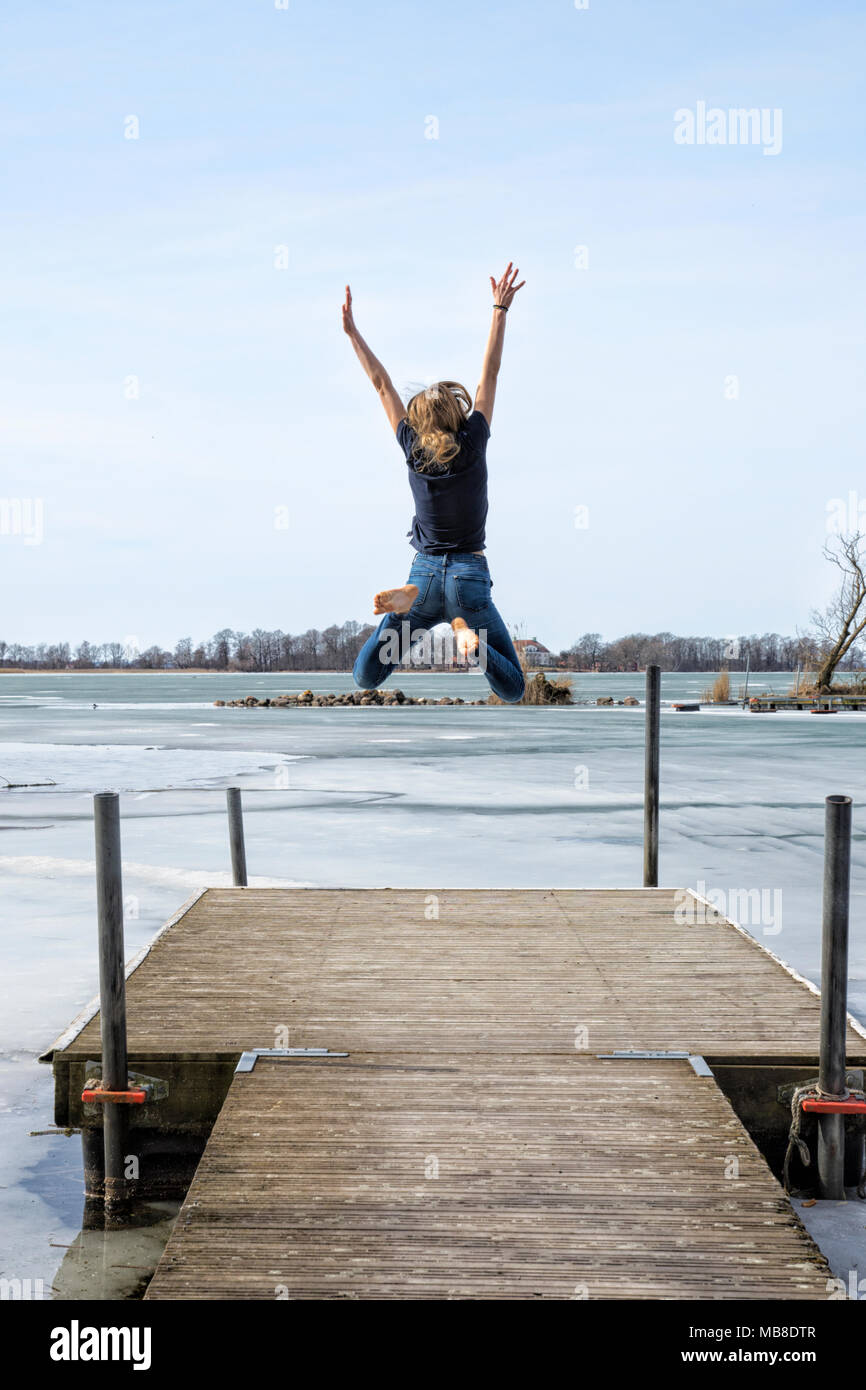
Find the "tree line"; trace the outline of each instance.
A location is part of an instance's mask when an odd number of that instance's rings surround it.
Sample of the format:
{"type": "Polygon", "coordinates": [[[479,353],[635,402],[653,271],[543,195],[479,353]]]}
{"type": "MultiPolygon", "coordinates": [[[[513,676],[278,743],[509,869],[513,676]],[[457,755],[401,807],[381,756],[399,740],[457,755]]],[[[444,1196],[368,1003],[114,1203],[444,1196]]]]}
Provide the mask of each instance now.
{"type": "MultiPolygon", "coordinates": [[[[814,637],[807,635],[789,637],[774,633],[735,637],[685,637],[664,632],[656,634],[633,633],[606,643],[598,633],[583,634],[560,658],[562,663],[577,671],[637,671],[654,662],[667,671],[718,671],[726,667],[737,670],[749,669],[759,672],[796,670],[797,666],[814,668],[819,660],[814,637]]],[[[841,669],[859,669],[866,665],[866,647],[853,645],[846,655],[841,669]]]]}
{"type": "MultiPolygon", "coordinates": [[[[372,626],[348,621],[322,630],[310,629],[298,635],[258,629],[249,634],[224,628],[207,641],[197,642],[183,637],[171,651],[154,645],[141,652],[130,642],[38,644],[32,647],[0,640],[0,668],[59,670],[207,670],[232,672],[349,671],[372,626]]],[[[784,671],[816,665],[816,645],[814,636],[788,637],[773,633],[737,637],[684,637],[664,632],[655,634],[633,633],[606,642],[598,633],[583,634],[568,648],[545,659],[543,664],[581,671],[637,671],[653,661],[666,671],[717,671],[728,665],[732,670],[784,671]]],[[[860,669],[866,666],[866,648],[855,643],[846,650],[839,669],[860,669]]]]}
{"type": "Polygon", "coordinates": [[[0,640],[0,666],[55,670],[80,669],[203,670],[254,672],[298,670],[343,670],[350,669],[361,647],[373,628],[353,620],[323,630],[311,629],[299,635],[260,629],[247,633],[224,629],[205,641],[196,642],[185,636],[170,650],[155,645],[141,651],[131,641],[96,644],[84,641],[73,647],[66,642],[29,646],[0,640]]]}

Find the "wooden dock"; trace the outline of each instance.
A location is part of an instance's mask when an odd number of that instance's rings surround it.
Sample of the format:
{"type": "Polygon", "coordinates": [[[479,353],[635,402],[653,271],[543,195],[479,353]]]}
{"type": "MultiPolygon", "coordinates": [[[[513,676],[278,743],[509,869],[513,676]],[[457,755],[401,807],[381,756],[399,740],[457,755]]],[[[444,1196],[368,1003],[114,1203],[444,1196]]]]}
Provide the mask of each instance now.
{"type": "Polygon", "coordinates": [[[777,695],[771,692],[750,697],[746,703],[752,713],[795,711],[818,713],[832,713],[842,711],[866,711],[866,695],[841,695],[811,696],[791,694],[777,695]]]}
{"type": "MultiPolygon", "coordinates": [[[[825,1299],[828,1269],[737,1113],[755,1109],[759,1077],[773,1104],[776,1081],[810,1075],[818,1049],[820,1000],[815,992],[731,922],[677,922],[674,890],[357,890],[209,889],[193,900],[135,965],[127,981],[130,1067],[170,1080],[170,1098],[142,1108],[139,1124],[179,1124],[195,1090],[190,1075],[206,1075],[215,1124],[147,1298],[156,1299],[392,1298],[825,1299]],[[260,1057],[251,1071],[233,1071],[242,1053],[273,1048],[322,1048],[348,1056],[260,1057]],[[610,1058],[618,1051],[677,1051],[679,1058],[610,1058]]],[[[92,1011],[69,1029],[46,1055],[55,1065],[58,1123],[88,1123],[79,1100],[85,1060],[99,1056],[99,1019],[92,1011]]],[[[849,1066],[866,1062],[866,1034],[849,1028],[849,1066]]]]}

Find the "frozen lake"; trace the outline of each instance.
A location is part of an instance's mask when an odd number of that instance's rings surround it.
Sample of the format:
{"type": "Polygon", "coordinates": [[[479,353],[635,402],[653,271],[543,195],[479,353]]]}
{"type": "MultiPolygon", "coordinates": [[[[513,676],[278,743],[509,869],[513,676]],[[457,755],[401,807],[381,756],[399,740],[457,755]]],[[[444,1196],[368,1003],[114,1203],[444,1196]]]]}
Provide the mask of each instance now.
{"type": "MultiPolygon", "coordinates": [[[[79,1230],[82,1201],[79,1140],[28,1135],[53,1123],[50,1070],[33,1061],[97,990],[91,796],[101,789],[121,791],[127,955],[132,955],[197,887],[229,881],[224,787],[243,787],[250,882],[328,886],[636,886],[641,877],[643,710],[618,707],[445,707],[216,709],[212,700],[304,690],[337,691],[352,688],[351,677],[326,673],[265,676],[152,674],[34,675],[0,677],[0,775],[6,782],[53,784],[0,790],[0,880],[3,892],[0,1153],[0,1207],[7,1248],[0,1259],[2,1275],[43,1278],[47,1292],[62,1249],[79,1230]]],[[[855,797],[850,1008],[866,1021],[866,716],[752,715],[735,708],[680,715],[666,708],[662,718],[660,882],[722,894],[744,926],[805,976],[819,983],[823,797],[840,791],[855,797]]],[[[483,676],[414,674],[392,680],[409,694],[478,697],[487,694],[483,676]]],[[[643,695],[643,675],[577,675],[577,697],[643,695]]],[[[662,700],[698,698],[713,676],[675,673],[662,676],[662,700]]],[[[788,689],[791,676],[752,677],[752,689],[788,689]]]]}

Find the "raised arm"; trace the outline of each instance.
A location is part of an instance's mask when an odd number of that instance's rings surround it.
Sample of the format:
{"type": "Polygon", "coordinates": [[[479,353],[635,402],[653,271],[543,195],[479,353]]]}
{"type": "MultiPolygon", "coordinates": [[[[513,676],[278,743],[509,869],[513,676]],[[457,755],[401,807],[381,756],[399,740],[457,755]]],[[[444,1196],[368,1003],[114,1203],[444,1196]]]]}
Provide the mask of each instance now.
{"type": "Polygon", "coordinates": [[[518,269],[513,270],[510,262],[498,283],[491,275],[490,280],[494,300],[493,315],[483,361],[481,376],[475,399],[475,409],[483,414],[489,426],[491,422],[498,374],[501,363],[504,338],[506,313],[516,293],[526,281],[515,284],[518,269]]]}
{"type": "Polygon", "coordinates": [[[399,422],[406,414],[405,408],[387,372],[358,331],[353,318],[351,289],[347,284],[345,301],[342,308],[343,327],[349,338],[360,362],[378,394],[389,420],[392,430],[396,431],[399,422]]]}

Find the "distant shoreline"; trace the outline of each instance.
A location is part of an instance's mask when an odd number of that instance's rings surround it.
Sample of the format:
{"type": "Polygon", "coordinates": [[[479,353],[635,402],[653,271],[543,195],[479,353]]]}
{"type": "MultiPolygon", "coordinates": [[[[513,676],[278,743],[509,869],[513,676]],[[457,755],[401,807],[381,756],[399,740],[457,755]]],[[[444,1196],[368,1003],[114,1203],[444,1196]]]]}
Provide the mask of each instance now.
{"type": "MultiPolygon", "coordinates": [[[[352,676],[352,668],[332,668],[292,669],[269,671],[197,668],[158,670],[147,668],[109,668],[55,669],[11,668],[0,668],[0,677],[13,674],[45,678],[59,676],[137,676],[160,677],[207,676],[222,679],[227,677],[250,678],[263,676],[288,678],[293,677],[352,676]]],[[[478,674],[477,668],[415,668],[408,670],[401,667],[399,673],[401,678],[408,677],[437,675],[452,676],[469,676],[478,674]]],[[[576,672],[563,667],[532,667],[531,671],[558,672],[574,675],[643,674],[642,672],[608,672],[604,673],[576,672]]]]}
{"type": "MultiPolygon", "coordinates": [[[[24,675],[44,678],[59,676],[148,676],[157,677],[212,676],[216,678],[236,677],[247,678],[262,676],[288,677],[353,675],[351,668],[333,668],[285,669],[268,671],[216,669],[212,668],[156,669],[143,667],[65,668],[0,667],[0,675],[24,675]]],[[[645,675],[645,667],[635,670],[617,669],[594,671],[550,665],[539,665],[528,668],[532,674],[539,671],[549,674],[559,674],[584,677],[635,676],[645,675]]],[[[400,678],[436,675],[451,676],[478,675],[477,669],[399,667],[400,678]]],[[[712,670],[663,670],[662,675],[691,675],[710,676],[719,672],[712,670]]],[[[795,669],[761,672],[751,671],[751,679],[772,675],[795,676],[795,669]]],[[[745,680],[745,672],[729,672],[732,680],[740,677],[745,680]]],[[[856,676],[858,672],[840,674],[856,676]]]]}
{"type": "MultiPolygon", "coordinates": [[[[288,675],[293,673],[288,671],[266,672],[216,670],[211,668],[161,669],[130,667],[110,667],[62,668],[0,667],[0,676],[10,674],[40,676],[140,675],[159,676],[213,675],[223,677],[230,675],[248,676],[259,674],[288,675]]],[[[316,673],[299,671],[294,673],[300,675],[316,673]]]]}

